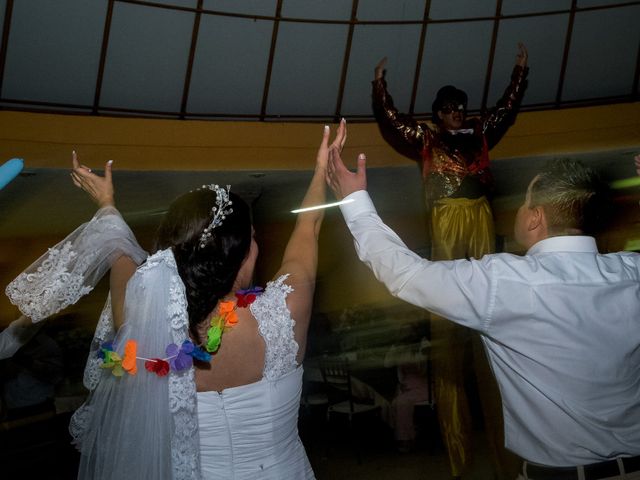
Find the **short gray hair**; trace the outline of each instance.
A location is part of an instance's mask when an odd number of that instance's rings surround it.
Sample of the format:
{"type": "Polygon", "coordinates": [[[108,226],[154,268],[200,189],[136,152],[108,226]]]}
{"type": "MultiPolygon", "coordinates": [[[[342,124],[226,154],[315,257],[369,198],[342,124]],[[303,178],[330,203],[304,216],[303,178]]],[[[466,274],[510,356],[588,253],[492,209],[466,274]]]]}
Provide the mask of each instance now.
{"type": "Polygon", "coordinates": [[[545,210],[549,229],[551,233],[561,234],[573,230],[586,234],[594,234],[603,226],[609,203],[609,193],[607,185],[602,180],[597,172],[576,160],[562,159],[549,162],[547,166],[537,177],[531,188],[531,197],[530,206],[542,206],[545,210]]]}

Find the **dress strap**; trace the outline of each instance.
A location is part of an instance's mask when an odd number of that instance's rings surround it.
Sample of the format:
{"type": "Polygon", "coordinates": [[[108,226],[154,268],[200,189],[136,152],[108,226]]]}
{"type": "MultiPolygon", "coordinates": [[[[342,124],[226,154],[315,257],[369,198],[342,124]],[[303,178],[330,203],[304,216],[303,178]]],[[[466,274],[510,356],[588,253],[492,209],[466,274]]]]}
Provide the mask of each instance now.
{"type": "Polygon", "coordinates": [[[295,324],[286,303],[286,297],[294,289],[284,281],[290,276],[286,274],[268,283],[265,290],[250,307],[251,312],[258,322],[259,331],[265,342],[265,363],[263,373],[263,377],[268,380],[274,380],[289,372],[297,367],[296,358],[299,346],[295,340],[293,328],[295,324]]]}

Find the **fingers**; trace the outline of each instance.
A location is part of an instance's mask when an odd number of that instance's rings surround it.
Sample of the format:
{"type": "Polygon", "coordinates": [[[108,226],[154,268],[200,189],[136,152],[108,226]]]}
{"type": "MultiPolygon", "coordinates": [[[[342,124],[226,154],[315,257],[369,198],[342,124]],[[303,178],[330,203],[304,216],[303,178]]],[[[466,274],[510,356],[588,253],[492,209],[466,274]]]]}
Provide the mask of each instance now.
{"type": "Polygon", "coordinates": [[[386,65],[387,61],[387,57],[385,56],[380,60],[376,66],[377,69],[384,69],[386,65]]]}
{"type": "Polygon", "coordinates": [[[336,167],[334,158],[336,153],[334,148],[330,148],[332,149],[329,149],[329,156],[327,166],[327,176],[333,176],[335,173],[336,167]]]}
{"type": "Polygon", "coordinates": [[[321,148],[328,148],[328,143],[330,135],[330,127],[327,125],[325,125],[323,131],[323,137],[321,143],[321,148]]]}
{"type": "Polygon", "coordinates": [[[343,117],[342,119],[339,128],[340,131],[341,129],[340,151],[341,151],[345,144],[347,139],[347,134],[346,121],[343,117]]]}
{"type": "Polygon", "coordinates": [[[345,196],[341,194],[340,183],[338,169],[345,166],[340,164],[342,164],[339,153],[336,148],[331,148],[329,152],[329,160],[325,177],[327,183],[333,192],[336,197],[340,200],[345,196]]]}
{"type": "Polygon", "coordinates": [[[325,175],[327,183],[335,190],[337,172],[338,166],[336,156],[339,160],[339,154],[335,148],[331,148],[329,151],[329,158],[327,166],[326,175],[325,175]]]}
{"type": "Polygon", "coordinates": [[[374,70],[374,79],[377,80],[382,79],[384,76],[385,68],[387,60],[387,57],[383,57],[380,61],[376,66],[374,70]]]}
{"type": "Polygon", "coordinates": [[[328,169],[330,174],[337,174],[341,172],[348,171],[341,158],[339,149],[335,147],[331,147],[329,151],[329,160],[328,169]]]}
{"type": "Polygon", "coordinates": [[[357,170],[355,173],[348,170],[341,158],[339,149],[332,147],[329,152],[329,159],[325,177],[328,184],[336,197],[340,200],[358,190],[366,190],[366,159],[364,154],[358,155],[357,170]]]}
{"type": "Polygon", "coordinates": [[[341,151],[345,145],[347,136],[346,121],[343,117],[340,122],[336,131],[336,136],[331,146],[337,148],[341,151]]]}
{"type": "Polygon", "coordinates": [[[357,160],[357,168],[356,175],[358,179],[359,189],[366,189],[367,184],[366,175],[366,157],[364,153],[360,153],[357,160]]]}
{"type": "Polygon", "coordinates": [[[108,160],[105,165],[105,180],[110,183],[112,183],[112,168],[113,160],[108,160]]]}
{"type": "Polygon", "coordinates": [[[518,48],[519,50],[516,57],[516,60],[519,65],[525,67],[527,63],[528,59],[528,53],[526,47],[523,42],[519,42],[518,44],[518,48]]]}
{"type": "Polygon", "coordinates": [[[71,175],[72,180],[75,186],[79,188],[82,188],[82,186],[76,175],[72,172],[71,175]]]}
{"type": "Polygon", "coordinates": [[[348,170],[341,158],[339,150],[336,148],[331,148],[329,151],[329,159],[327,169],[327,174],[334,182],[339,176],[343,176],[355,175],[348,170]]]}
{"type": "Polygon", "coordinates": [[[91,168],[87,166],[80,164],[77,157],[77,154],[74,149],[74,151],[72,151],[72,166],[75,171],[78,171],[85,170],[88,172],[92,172],[91,168]]]}
{"type": "Polygon", "coordinates": [[[357,170],[356,172],[358,176],[362,178],[366,178],[366,157],[364,153],[360,153],[357,160],[357,170]]]}
{"type": "Polygon", "coordinates": [[[87,192],[91,189],[90,179],[86,178],[82,175],[82,169],[80,169],[71,173],[72,180],[75,186],[87,192]]]}

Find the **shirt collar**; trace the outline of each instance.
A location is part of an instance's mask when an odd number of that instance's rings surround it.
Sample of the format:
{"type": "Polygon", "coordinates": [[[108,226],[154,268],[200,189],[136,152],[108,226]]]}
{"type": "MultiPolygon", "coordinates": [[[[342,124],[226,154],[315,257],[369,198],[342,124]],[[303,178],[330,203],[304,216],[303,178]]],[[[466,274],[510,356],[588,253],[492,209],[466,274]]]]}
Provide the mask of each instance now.
{"type": "Polygon", "coordinates": [[[589,236],[557,236],[547,238],[540,241],[535,244],[527,251],[527,255],[533,255],[542,253],[557,252],[595,253],[598,253],[597,246],[594,238],[589,236]]]}
{"type": "Polygon", "coordinates": [[[474,133],[474,129],[472,128],[463,128],[459,129],[455,129],[451,130],[452,129],[447,129],[448,132],[453,135],[462,134],[472,134],[474,133]]]}

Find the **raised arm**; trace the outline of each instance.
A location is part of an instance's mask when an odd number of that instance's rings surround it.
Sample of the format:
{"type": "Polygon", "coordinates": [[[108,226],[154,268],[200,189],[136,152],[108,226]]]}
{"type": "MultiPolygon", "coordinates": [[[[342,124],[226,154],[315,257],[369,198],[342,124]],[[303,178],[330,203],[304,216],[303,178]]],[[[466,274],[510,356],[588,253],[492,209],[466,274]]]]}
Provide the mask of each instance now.
{"type": "MultiPolygon", "coordinates": [[[[90,168],[80,164],[75,151],[72,154],[73,169],[71,175],[74,184],[86,192],[101,209],[111,207],[115,208],[114,191],[112,179],[112,159],[105,164],[105,175],[102,177],[92,172],[90,168]]],[[[110,287],[112,314],[115,328],[117,329],[124,323],[124,306],[126,287],[127,283],[137,268],[136,262],[129,255],[123,254],[112,260],[110,272],[110,287]]]]}
{"type": "MultiPolygon", "coordinates": [[[[353,238],[358,257],[371,269],[378,280],[384,284],[392,295],[416,306],[423,308],[468,327],[480,330],[486,327],[483,320],[494,303],[489,294],[491,284],[490,269],[482,266],[479,261],[458,260],[430,262],[409,249],[395,232],[381,221],[366,190],[365,156],[359,154],[357,172],[350,172],[344,164],[338,152],[331,151],[327,173],[327,181],[337,198],[349,201],[339,205],[353,238]]],[[[486,255],[483,260],[491,258],[486,255]]]]}
{"type": "Polygon", "coordinates": [[[376,66],[374,72],[374,79],[372,83],[372,107],[382,135],[391,146],[402,154],[414,160],[419,160],[425,143],[430,140],[430,132],[421,124],[415,121],[412,117],[399,113],[395,107],[391,96],[388,92],[385,77],[387,57],[384,57],[376,66]]]}
{"type": "Polygon", "coordinates": [[[55,314],[76,302],[91,291],[104,275],[124,254],[138,264],[142,263],[148,254],[139,246],[132,232],[113,205],[113,195],[110,176],[110,164],[107,165],[107,173],[105,177],[100,177],[92,173],[88,167],[79,164],[74,154],[72,177],[77,186],[86,190],[101,208],[96,213],[90,221],[80,226],[57,244],[52,247],[7,285],[5,292],[10,301],[19,308],[22,314],[28,317],[35,323],[55,314]]]}
{"type": "MultiPolygon", "coordinates": [[[[303,360],[306,341],[306,336],[310,318],[317,270],[318,248],[318,238],[324,214],[324,208],[299,213],[292,233],[284,253],[282,264],[277,275],[290,274],[287,282],[295,290],[287,297],[287,303],[292,316],[295,320],[295,337],[299,346],[298,363],[303,360]]],[[[300,208],[306,208],[321,205],[326,202],[326,189],[325,178],[329,152],[330,149],[342,149],[346,139],[346,123],[343,119],[338,127],[334,141],[329,146],[330,128],[325,126],[321,143],[317,153],[315,170],[307,191],[300,208]]]]}
{"type": "Polygon", "coordinates": [[[529,70],[527,66],[528,60],[528,53],[524,43],[519,43],[516,57],[516,61],[512,72],[510,82],[502,96],[498,101],[496,105],[483,116],[483,131],[487,139],[489,148],[493,148],[500,140],[514,121],[526,88],[526,79],[529,70]]]}

